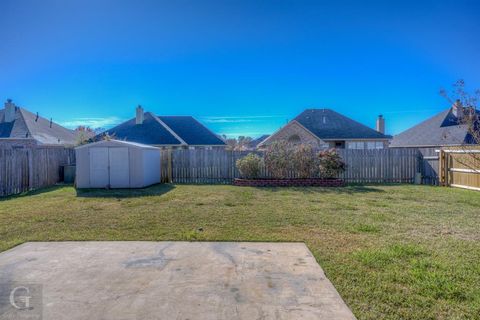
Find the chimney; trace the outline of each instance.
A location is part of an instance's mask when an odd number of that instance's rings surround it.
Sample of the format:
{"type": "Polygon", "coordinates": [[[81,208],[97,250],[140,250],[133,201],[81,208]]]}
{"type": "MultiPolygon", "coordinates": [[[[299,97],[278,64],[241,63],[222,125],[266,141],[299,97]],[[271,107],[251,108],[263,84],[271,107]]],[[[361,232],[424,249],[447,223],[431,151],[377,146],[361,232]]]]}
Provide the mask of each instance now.
{"type": "Polygon", "coordinates": [[[378,131],[380,133],[385,134],[385,118],[384,120],[383,115],[379,115],[376,122],[376,131],[378,131]]]}
{"type": "Polygon", "coordinates": [[[8,99],[5,103],[5,117],[4,115],[5,122],[13,122],[15,119],[16,107],[14,103],[13,103],[11,99],[8,99]]]}
{"type": "Polygon", "coordinates": [[[136,124],[143,124],[144,118],[144,111],[140,104],[136,109],[136,124]]]}

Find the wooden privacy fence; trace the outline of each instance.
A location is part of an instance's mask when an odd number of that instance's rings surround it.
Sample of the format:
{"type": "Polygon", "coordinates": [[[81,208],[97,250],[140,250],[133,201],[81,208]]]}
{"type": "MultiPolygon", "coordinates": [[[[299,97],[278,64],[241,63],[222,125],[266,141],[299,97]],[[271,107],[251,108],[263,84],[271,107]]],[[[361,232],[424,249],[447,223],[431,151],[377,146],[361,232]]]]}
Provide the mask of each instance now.
{"type": "MultiPolygon", "coordinates": [[[[210,184],[231,184],[234,178],[239,178],[240,176],[235,164],[237,160],[244,157],[253,151],[232,151],[220,149],[207,150],[203,149],[185,150],[162,150],[161,162],[162,182],[210,184]]],[[[347,164],[347,169],[341,176],[345,181],[355,183],[413,183],[417,172],[420,172],[420,155],[417,149],[413,148],[398,149],[360,150],[339,149],[338,152],[347,164]]],[[[266,168],[261,167],[261,177],[272,177],[266,168]]],[[[295,172],[290,172],[288,177],[295,178],[295,172]]],[[[262,155],[262,152],[254,151],[253,153],[262,155]]]]}
{"type": "Polygon", "coordinates": [[[60,166],[75,163],[75,154],[74,149],[59,147],[41,147],[39,148],[15,149],[0,149],[0,196],[7,196],[53,185],[61,180],[60,166]]]}
{"type": "Polygon", "coordinates": [[[445,186],[457,187],[480,191],[480,147],[463,147],[443,149],[440,152],[440,183],[445,186]]]}

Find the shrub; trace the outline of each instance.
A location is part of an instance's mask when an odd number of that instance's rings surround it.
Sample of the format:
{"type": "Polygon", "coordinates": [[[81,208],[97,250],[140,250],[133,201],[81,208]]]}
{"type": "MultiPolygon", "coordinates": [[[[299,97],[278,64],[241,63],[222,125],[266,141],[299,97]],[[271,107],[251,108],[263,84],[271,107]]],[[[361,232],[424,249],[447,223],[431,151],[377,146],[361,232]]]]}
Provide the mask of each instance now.
{"type": "Polygon", "coordinates": [[[334,148],[328,150],[322,151],[318,153],[318,165],[319,173],[320,177],[325,178],[336,178],[340,174],[345,171],[346,166],[344,162],[334,148]]]}
{"type": "Polygon", "coordinates": [[[269,146],[267,148],[265,152],[265,165],[267,169],[272,175],[275,178],[279,179],[288,178],[288,172],[292,167],[292,158],[293,150],[292,145],[285,141],[275,141],[269,146]]]}
{"type": "Polygon", "coordinates": [[[239,171],[242,178],[252,179],[259,178],[262,162],[262,158],[255,154],[251,153],[248,154],[248,155],[236,161],[236,166],[239,171]]]}
{"type": "Polygon", "coordinates": [[[292,154],[292,163],[293,169],[297,174],[299,178],[310,178],[316,176],[317,167],[315,159],[315,155],[313,149],[310,145],[301,144],[295,147],[292,154]]]}

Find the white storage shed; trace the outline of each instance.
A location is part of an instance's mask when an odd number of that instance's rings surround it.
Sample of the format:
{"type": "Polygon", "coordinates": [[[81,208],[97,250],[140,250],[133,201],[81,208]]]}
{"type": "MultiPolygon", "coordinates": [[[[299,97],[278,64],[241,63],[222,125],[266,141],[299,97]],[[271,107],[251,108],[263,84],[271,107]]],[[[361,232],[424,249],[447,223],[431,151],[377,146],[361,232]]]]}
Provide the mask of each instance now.
{"type": "Polygon", "coordinates": [[[76,188],[140,188],[155,184],[160,182],[160,149],[152,146],[117,140],[106,140],[80,146],[75,148],[76,156],[76,188]]]}

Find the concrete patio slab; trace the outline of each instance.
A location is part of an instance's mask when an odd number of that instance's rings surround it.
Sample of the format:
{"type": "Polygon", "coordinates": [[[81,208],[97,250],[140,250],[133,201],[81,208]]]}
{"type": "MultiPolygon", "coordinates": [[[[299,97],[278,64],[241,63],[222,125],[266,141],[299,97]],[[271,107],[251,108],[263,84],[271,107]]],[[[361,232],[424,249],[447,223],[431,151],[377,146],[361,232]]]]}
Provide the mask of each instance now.
{"type": "Polygon", "coordinates": [[[27,314],[43,314],[44,320],[57,319],[189,319],[193,320],[212,319],[355,319],[306,246],[301,243],[246,243],[212,242],[36,242],[26,243],[0,254],[0,316],[22,319],[27,314]],[[38,304],[24,311],[25,299],[20,296],[30,296],[31,304],[38,304]],[[32,288],[29,292],[22,288],[11,294],[12,289],[20,287],[32,288]],[[10,302],[12,297],[18,308],[14,308],[10,302]]]}

